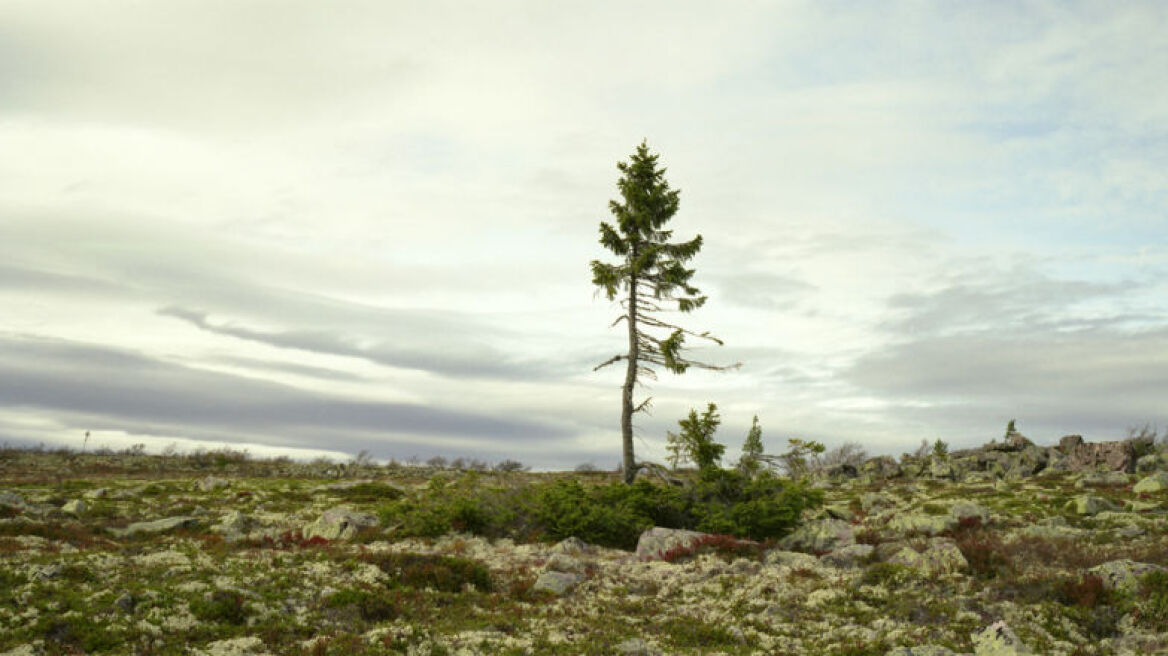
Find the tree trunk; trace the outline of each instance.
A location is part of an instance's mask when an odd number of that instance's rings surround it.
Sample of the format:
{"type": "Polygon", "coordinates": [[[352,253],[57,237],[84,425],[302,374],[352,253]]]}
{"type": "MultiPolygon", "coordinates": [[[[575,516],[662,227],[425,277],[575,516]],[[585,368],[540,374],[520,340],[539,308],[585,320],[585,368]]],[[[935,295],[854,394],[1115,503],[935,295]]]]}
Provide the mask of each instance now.
{"type": "Polygon", "coordinates": [[[637,339],[637,307],[636,303],[637,293],[637,280],[635,274],[630,281],[630,288],[628,316],[629,353],[628,351],[626,376],[622,391],[622,406],[621,423],[623,450],[623,476],[625,484],[630,484],[634,481],[637,471],[634,453],[632,416],[634,411],[633,394],[636,381],[639,353],[639,345],[637,339]]]}

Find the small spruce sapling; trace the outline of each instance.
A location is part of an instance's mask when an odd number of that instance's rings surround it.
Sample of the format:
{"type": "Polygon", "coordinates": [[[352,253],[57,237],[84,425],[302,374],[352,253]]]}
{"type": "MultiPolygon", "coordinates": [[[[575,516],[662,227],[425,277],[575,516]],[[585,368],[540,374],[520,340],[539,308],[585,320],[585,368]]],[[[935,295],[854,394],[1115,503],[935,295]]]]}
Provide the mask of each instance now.
{"type": "Polygon", "coordinates": [[[939,438],[934,443],[932,452],[935,457],[944,458],[948,456],[949,446],[946,442],[939,438]]]}
{"type": "Polygon", "coordinates": [[[763,444],[761,438],[762,433],[757,415],[754,415],[753,421],[742,448],[742,454],[739,460],[738,467],[740,471],[748,476],[753,477],[758,474],[762,467],[763,444]]]}
{"type": "Polygon", "coordinates": [[[667,458],[675,469],[683,462],[693,462],[702,471],[719,467],[725,446],[714,441],[713,436],[721,422],[715,403],[709,403],[706,411],[700,416],[692,408],[688,417],[678,422],[682,430],[679,434],[668,432],[667,437],[667,449],[671,455],[667,458]]]}

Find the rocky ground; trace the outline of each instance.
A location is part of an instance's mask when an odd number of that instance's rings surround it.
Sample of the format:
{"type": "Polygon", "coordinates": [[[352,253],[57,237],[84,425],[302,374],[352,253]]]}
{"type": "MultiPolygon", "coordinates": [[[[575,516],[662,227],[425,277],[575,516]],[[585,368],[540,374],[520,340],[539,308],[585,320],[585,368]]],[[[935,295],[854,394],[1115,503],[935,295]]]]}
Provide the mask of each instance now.
{"type": "MultiPolygon", "coordinates": [[[[197,461],[136,455],[86,455],[5,450],[0,456],[0,654],[836,654],[1168,654],[1168,454],[1151,444],[1090,445],[1066,437],[1058,447],[1038,447],[1018,435],[979,449],[837,465],[818,477],[827,502],[781,542],[762,545],[659,528],[645,532],[636,553],[596,547],[577,540],[526,544],[456,533],[433,539],[398,539],[384,500],[421,493],[434,477],[450,479],[464,474],[413,467],[326,467],[226,458],[197,461]]],[[[506,488],[556,474],[475,474],[478,485],[506,488]]]]}

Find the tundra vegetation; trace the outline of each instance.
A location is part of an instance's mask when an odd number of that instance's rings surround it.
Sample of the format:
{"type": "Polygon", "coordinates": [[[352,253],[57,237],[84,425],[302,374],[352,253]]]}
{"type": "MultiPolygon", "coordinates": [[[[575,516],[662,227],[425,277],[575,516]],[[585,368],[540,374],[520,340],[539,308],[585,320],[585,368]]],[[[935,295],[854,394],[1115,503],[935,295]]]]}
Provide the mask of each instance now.
{"type": "Polygon", "coordinates": [[[922,453],[868,458],[855,445],[826,450],[804,440],[776,457],[747,449],[745,461],[723,467],[721,450],[711,447],[717,416],[712,408],[682,421],[678,453],[696,469],[655,469],[628,486],[616,471],[530,472],[520,465],[380,464],[367,457],[346,464],[255,459],[234,451],[149,455],[142,450],[95,453],[4,448],[0,458],[0,654],[901,654],[1148,654],[1168,651],[1168,453],[1154,438],[1089,444],[1068,435],[1055,446],[1037,446],[1016,432],[977,449],[928,449],[922,453]]]}

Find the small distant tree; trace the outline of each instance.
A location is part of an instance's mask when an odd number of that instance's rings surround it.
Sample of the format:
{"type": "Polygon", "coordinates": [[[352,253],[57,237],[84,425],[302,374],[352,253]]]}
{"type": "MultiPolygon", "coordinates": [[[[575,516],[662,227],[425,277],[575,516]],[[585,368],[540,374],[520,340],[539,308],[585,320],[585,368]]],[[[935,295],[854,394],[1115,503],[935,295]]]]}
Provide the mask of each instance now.
{"type": "Polygon", "coordinates": [[[621,296],[622,313],[613,324],[625,322],[628,336],[628,350],[598,365],[594,370],[623,360],[627,364],[622,392],[622,469],[624,482],[631,485],[639,468],[635,460],[633,437],[633,414],[646,410],[651,398],[634,404],[634,389],[641,377],[657,378],[653,365],[662,366],[676,374],[684,373],[691,366],[715,370],[728,368],[691,360],[681,354],[687,335],[723,344],[707,332],[696,333],[660,319],[660,313],[673,309],[686,314],[704,305],[707,299],[690,281],[695,271],[685,266],[700,250],[703,242],[700,234],[685,242],[670,242],[672,231],[663,228],[679,208],[679,190],[672,190],[664,177],[665,169],[658,167],[658,155],[651,153],[644,140],[627,162],[616,164],[622,174],[617,183],[622,199],[610,201],[609,208],[616,221],[615,226],[603,221],[600,225],[600,243],[620,259],[615,263],[591,261],[593,282],[611,301],[621,296]]]}
{"type": "Polygon", "coordinates": [[[757,415],[754,415],[753,421],[742,448],[742,454],[739,460],[738,469],[748,476],[755,476],[762,468],[763,464],[761,459],[764,449],[761,438],[762,432],[757,415]]]}
{"type": "Polygon", "coordinates": [[[848,441],[828,451],[822,456],[820,464],[824,469],[839,465],[850,465],[858,468],[868,459],[868,455],[865,449],[858,443],[848,441]]]}
{"type": "Polygon", "coordinates": [[[670,453],[669,460],[674,469],[684,462],[693,462],[701,471],[718,467],[725,449],[724,445],[719,444],[712,438],[721,421],[716,404],[709,403],[706,411],[700,416],[692,408],[687,418],[678,421],[682,432],[676,434],[671,432],[667,433],[667,449],[670,453]]]}
{"type": "Polygon", "coordinates": [[[520,462],[512,459],[506,459],[496,464],[494,468],[495,471],[503,473],[520,472],[526,471],[530,468],[520,462]]]}
{"type": "Polygon", "coordinates": [[[793,438],[788,440],[789,450],[778,457],[780,464],[790,478],[801,478],[805,476],[813,469],[818,467],[819,456],[826,450],[825,445],[816,441],[793,438]]]}
{"type": "Polygon", "coordinates": [[[937,457],[943,458],[948,456],[949,448],[948,443],[939,438],[933,443],[932,454],[937,457]]]}

